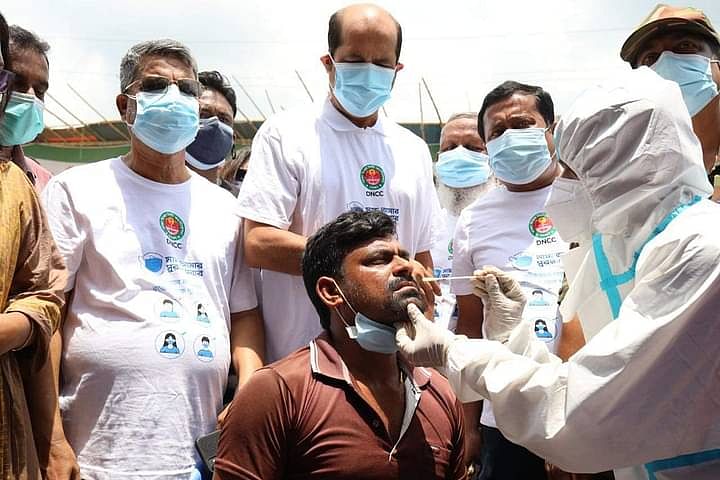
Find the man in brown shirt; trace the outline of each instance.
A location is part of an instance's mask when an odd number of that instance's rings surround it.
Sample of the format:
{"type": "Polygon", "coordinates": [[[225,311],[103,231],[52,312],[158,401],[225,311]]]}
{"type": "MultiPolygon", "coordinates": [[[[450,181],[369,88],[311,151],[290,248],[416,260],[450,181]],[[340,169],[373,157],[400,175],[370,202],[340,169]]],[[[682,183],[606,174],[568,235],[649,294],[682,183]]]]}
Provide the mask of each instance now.
{"type": "Polygon", "coordinates": [[[444,377],[433,371],[408,365],[396,352],[394,323],[407,318],[407,306],[412,303],[425,312],[431,303],[421,280],[424,270],[397,242],[394,222],[385,214],[378,212],[347,212],[323,227],[308,240],[302,264],[303,278],[309,295],[320,316],[324,332],[307,347],[255,373],[234,399],[222,431],[215,467],[216,478],[225,479],[466,479],[463,461],[464,436],[461,408],[444,377]]]}

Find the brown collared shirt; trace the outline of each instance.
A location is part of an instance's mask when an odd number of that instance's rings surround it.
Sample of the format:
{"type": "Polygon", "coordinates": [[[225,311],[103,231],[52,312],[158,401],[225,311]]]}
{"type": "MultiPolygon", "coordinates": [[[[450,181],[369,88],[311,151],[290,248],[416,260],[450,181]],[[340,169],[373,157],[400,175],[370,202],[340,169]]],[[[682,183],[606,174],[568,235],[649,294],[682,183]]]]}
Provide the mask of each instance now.
{"type": "Polygon", "coordinates": [[[464,440],[462,409],[447,382],[440,374],[428,369],[405,367],[405,411],[399,440],[393,441],[376,412],[361,396],[349,371],[325,335],[321,335],[307,347],[274,364],[257,371],[235,397],[221,434],[215,471],[223,479],[356,479],[465,479],[463,458],[464,440]]]}

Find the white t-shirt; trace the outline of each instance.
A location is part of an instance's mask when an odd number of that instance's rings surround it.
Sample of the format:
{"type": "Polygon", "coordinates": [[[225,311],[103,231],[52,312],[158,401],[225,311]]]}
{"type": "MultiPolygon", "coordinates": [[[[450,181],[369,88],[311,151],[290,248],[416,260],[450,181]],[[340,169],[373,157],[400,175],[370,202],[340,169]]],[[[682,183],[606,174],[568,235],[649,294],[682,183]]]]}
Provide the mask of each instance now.
{"type": "MultiPolygon", "coordinates": [[[[435,243],[431,252],[433,260],[434,272],[435,277],[449,278],[452,274],[453,248],[453,235],[457,224],[458,218],[445,209],[442,209],[442,216],[445,220],[445,228],[441,235],[435,243]]],[[[450,281],[441,281],[439,284],[443,295],[436,296],[435,302],[434,321],[452,331],[455,330],[457,323],[457,312],[455,296],[451,291],[450,281]]]]}
{"type": "MultiPolygon", "coordinates": [[[[239,193],[240,214],[248,219],[306,236],[313,234],[322,226],[347,210],[381,210],[396,220],[399,241],[412,254],[430,250],[433,244],[440,209],[432,178],[432,163],[427,145],[411,132],[381,115],[374,126],[360,129],[342,115],[328,100],[320,109],[316,104],[306,109],[279,113],[265,122],[254,138],[249,170],[239,193]]],[[[318,315],[308,297],[301,277],[263,269],[263,312],[266,328],[266,354],[269,361],[274,361],[305,345],[321,331],[318,315]]]]}
{"type": "Polygon", "coordinates": [[[67,264],[70,278],[67,289],[74,291],[63,330],[62,384],[60,400],[66,435],[77,455],[83,479],[126,478],[188,478],[198,460],[194,444],[196,438],[215,430],[230,363],[230,314],[257,306],[251,271],[241,262],[241,221],[234,196],[195,174],[182,184],[162,184],[148,180],[129,169],[119,157],[85,166],[75,167],[53,178],[42,193],[52,232],[67,264]]]}
{"type": "MultiPolygon", "coordinates": [[[[553,187],[549,186],[538,190],[526,192],[512,192],[503,187],[496,188],[463,210],[457,224],[454,240],[453,276],[466,276],[486,265],[491,265],[511,273],[520,284],[528,300],[522,320],[534,322],[537,339],[547,343],[552,352],[556,350],[562,327],[562,321],[558,313],[558,297],[564,274],[560,256],[568,251],[568,244],[562,241],[543,207],[553,187]]],[[[456,295],[469,295],[474,291],[470,280],[454,280],[451,289],[456,295]]],[[[481,421],[484,425],[496,427],[490,402],[484,401],[481,421]]]]}

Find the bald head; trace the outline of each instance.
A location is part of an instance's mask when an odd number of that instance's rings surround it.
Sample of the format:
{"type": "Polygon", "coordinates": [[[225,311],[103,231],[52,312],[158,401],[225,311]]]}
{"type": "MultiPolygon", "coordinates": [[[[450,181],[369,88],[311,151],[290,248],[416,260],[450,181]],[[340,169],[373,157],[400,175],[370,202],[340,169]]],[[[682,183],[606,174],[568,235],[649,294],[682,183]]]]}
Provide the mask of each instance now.
{"type": "Polygon", "coordinates": [[[371,37],[374,41],[387,43],[391,41],[394,45],[395,63],[399,61],[402,42],[402,33],[401,26],[389,12],[379,6],[371,4],[354,4],[343,8],[334,13],[330,18],[328,32],[328,47],[330,55],[334,57],[337,49],[343,45],[344,39],[350,36],[356,37],[361,36],[371,37]]]}

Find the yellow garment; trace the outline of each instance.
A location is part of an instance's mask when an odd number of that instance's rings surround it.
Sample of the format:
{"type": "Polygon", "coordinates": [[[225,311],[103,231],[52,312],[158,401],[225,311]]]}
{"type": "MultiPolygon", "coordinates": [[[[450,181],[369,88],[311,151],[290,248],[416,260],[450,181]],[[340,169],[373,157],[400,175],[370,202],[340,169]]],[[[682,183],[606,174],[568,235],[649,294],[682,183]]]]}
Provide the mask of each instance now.
{"type": "Polygon", "coordinates": [[[58,327],[63,303],[63,291],[66,280],[66,271],[62,260],[56,248],[43,211],[33,188],[26,176],[16,165],[7,161],[0,161],[0,313],[21,312],[33,321],[33,331],[30,344],[16,352],[10,351],[0,356],[0,479],[39,479],[39,466],[23,384],[20,365],[33,372],[46,361],[51,336],[58,327]]]}

